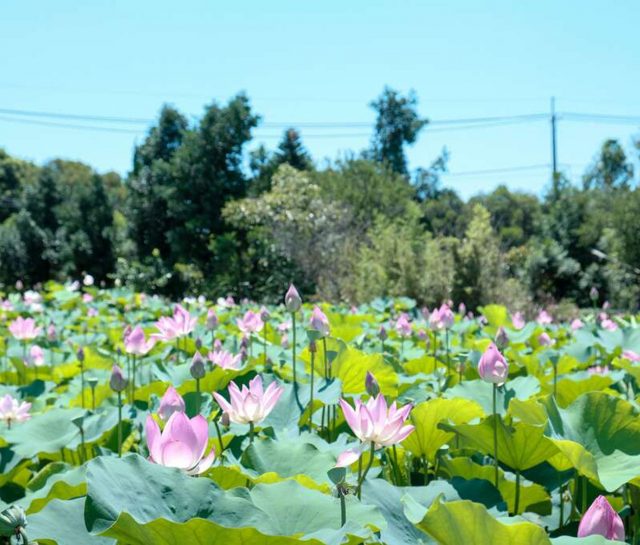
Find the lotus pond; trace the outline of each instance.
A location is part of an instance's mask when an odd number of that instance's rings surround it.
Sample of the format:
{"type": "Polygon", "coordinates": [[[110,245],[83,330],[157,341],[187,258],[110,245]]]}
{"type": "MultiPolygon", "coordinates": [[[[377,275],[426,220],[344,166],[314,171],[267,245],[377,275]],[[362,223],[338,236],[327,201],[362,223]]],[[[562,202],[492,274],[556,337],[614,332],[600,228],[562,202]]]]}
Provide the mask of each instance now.
{"type": "Polygon", "coordinates": [[[103,290],[87,285],[48,284],[44,289],[4,296],[0,307],[0,542],[69,545],[248,545],[430,544],[459,545],[492,544],[544,545],[640,543],[640,420],[637,401],[640,382],[640,328],[633,317],[596,308],[562,323],[545,311],[528,319],[497,305],[484,306],[475,316],[461,308],[455,313],[446,304],[429,312],[407,299],[381,300],[357,307],[305,302],[290,288],[281,305],[265,307],[246,301],[186,299],[178,303],[121,289],[103,290]]]}

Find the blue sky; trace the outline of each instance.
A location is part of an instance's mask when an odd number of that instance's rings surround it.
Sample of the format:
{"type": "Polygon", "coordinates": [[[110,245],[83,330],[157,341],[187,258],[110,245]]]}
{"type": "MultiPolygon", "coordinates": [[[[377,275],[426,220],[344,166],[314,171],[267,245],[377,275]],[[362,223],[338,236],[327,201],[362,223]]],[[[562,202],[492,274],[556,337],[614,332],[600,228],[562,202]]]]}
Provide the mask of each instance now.
{"type": "MultiPolygon", "coordinates": [[[[192,115],[201,114],[203,105],[214,99],[223,101],[243,89],[266,122],[373,122],[373,113],[367,105],[387,84],[402,91],[416,90],[421,114],[434,120],[548,112],[550,96],[556,95],[558,111],[640,116],[640,43],[637,32],[640,4],[637,0],[608,2],[567,0],[505,1],[394,1],[358,0],[217,2],[212,0],[96,0],[89,2],[65,0],[3,0],[0,11],[0,108],[153,119],[165,101],[192,115]]],[[[544,121],[480,129],[449,131],[426,129],[409,152],[412,167],[428,165],[445,145],[450,151],[449,173],[442,181],[466,196],[503,184],[539,193],[548,185],[550,154],[549,122],[544,121]],[[540,165],[529,170],[480,174],[469,172],[540,165]]],[[[144,137],[145,125],[126,126],[139,134],[85,131],[17,122],[15,116],[0,113],[0,145],[13,154],[41,162],[54,157],[82,160],[103,171],[111,169],[124,173],[130,168],[133,145],[144,137]]],[[[618,137],[631,153],[632,136],[640,134],[640,125],[564,122],[559,123],[559,161],[576,181],[605,137],[618,137]]],[[[363,149],[369,143],[368,128],[322,130],[307,127],[301,131],[305,142],[319,164],[346,151],[363,149]]],[[[274,147],[281,131],[261,128],[255,141],[274,147]]]]}

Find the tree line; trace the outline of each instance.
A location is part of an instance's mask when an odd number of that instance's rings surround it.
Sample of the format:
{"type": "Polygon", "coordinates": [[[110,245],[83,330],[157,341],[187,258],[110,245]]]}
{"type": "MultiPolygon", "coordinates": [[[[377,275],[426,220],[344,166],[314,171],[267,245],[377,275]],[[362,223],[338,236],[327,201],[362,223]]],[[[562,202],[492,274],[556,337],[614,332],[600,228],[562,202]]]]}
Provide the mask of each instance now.
{"type": "Polygon", "coordinates": [[[465,201],[453,190],[441,186],[440,177],[447,168],[447,150],[425,166],[409,170],[405,152],[429,122],[418,114],[416,96],[387,88],[371,105],[377,115],[370,147],[318,167],[306,149],[296,128],[286,129],[276,150],[247,148],[260,121],[247,96],[240,93],[225,104],[211,103],[196,123],[171,106],[164,107],[142,143],[135,148],[132,169],[123,179],[116,173],[101,174],[85,164],[57,159],[40,166],[0,151],[0,287],[8,290],[19,280],[25,285],[75,278],[88,272],[103,284],[124,283],[141,290],[176,296],[186,294],[227,295],[270,301],[280,298],[284,286],[291,281],[320,298],[361,302],[384,296],[409,296],[429,306],[448,298],[471,307],[498,301],[523,310],[541,304],[591,305],[590,290],[596,286],[600,298],[619,308],[638,308],[640,248],[634,221],[640,213],[640,191],[634,182],[633,164],[620,142],[606,139],[578,184],[558,174],[554,190],[540,196],[510,190],[503,185],[465,201]]]}

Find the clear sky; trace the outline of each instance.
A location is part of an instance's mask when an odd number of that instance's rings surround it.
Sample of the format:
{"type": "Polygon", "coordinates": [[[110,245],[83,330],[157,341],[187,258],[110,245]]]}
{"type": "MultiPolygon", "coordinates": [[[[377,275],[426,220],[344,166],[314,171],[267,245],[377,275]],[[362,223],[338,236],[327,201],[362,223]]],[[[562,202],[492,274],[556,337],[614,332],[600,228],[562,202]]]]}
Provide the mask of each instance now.
{"type": "MultiPolygon", "coordinates": [[[[321,0],[271,1],[157,0],[2,0],[0,7],[0,108],[84,115],[154,118],[165,101],[196,117],[210,100],[224,101],[237,92],[246,90],[256,111],[269,123],[373,122],[373,113],[367,105],[386,84],[403,91],[416,90],[421,114],[433,120],[548,113],[551,95],[557,96],[557,111],[640,116],[640,4],[638,0],[433,1],[321,0]]],[[[445,145],[450,151],[449,173],[443,182],[466,196],[503,184],[541,193],[549,182],[550,140],[549,121],[544,121],[451,131],[434,125],[423,132],[409,154],[412,167],[428,165],[445,145]],[[532,169],[480,174],[472,172],[534,165],[532,169]]],[[[131,132],[102,132],[41,125],[33,122],[81,123],[31,117],[31,123],[19,122],[16,115],[0,112],[0,146],[12,154],[42,162],[55,156],[86,161],[102,171],[113,169],[125,174],[130,167],[133,145],[144,136],[145,125],[108,125],[131,132]]],[[[559,122],[558,160],[576,181],[605,137],[618,137],[632,154],[632,136],[640,134],[640,124],[609,124],[563,120],[559,122]]],[[[365,127],[328,129],[302,128],[304,141],[318,162],[368,145],[370,130],[365,127]]],[[[281,130],[261,127],[255,140],[274,148],[281,130]]]]}

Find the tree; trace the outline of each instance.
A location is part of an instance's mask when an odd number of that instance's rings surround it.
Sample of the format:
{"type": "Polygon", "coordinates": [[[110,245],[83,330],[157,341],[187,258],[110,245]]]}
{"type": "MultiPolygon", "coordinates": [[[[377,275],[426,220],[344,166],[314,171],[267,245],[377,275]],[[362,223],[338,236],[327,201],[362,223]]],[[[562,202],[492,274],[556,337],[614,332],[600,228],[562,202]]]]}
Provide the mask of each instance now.
{"type": "Polygon", "coordinates": [[[289,128],[285,132],[281,141],[278,146],[278,150],[275,154],[274,161],[276,168],[282,164],[287,164],[298,170],[310,170],[313,165],[310,157],[302,142],[300,135],[297,130],[293,128],[289,128]]]}
{"type": "Polygon", "coordinates": [[[597,158],[585,175],[583,179],[584,189],[624,189],[629,187],[629,183],[633,178],[633,165],[627,161],[627,157],[623,148],[617,140],[611,139],[607,139],[603,144],[597,158]]]}
{"type": "Polygon", "coordinates": [[[34,183],[37,177],[38,169],[34,164],[12,157],[0,148],[0,223],[22,207],[23,204],[21,200],[22,194],[25,188],[34,183]]]}
{"type": "Polygon", "coordinates": [[[404,148],[406,144],[413,144],[422,128],[427,125],[428,120],[420,118],[417,112],[417,97],[412,90],[407,97],[401,96],[398,92],[390,88],[386,87],[380,96],[370,104],[377,114],[371,153],[374,160],[388,164],[394,172],[404,175],[408,175],[407,161],[404,148]]]}

